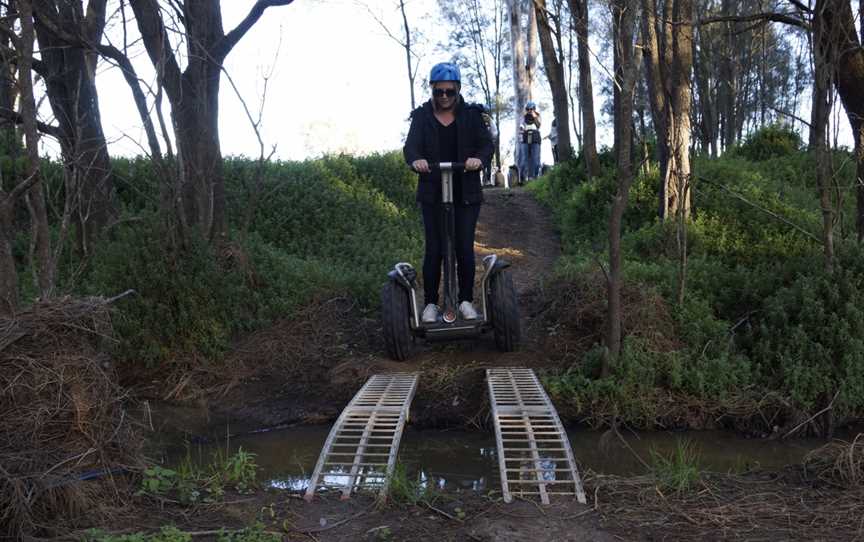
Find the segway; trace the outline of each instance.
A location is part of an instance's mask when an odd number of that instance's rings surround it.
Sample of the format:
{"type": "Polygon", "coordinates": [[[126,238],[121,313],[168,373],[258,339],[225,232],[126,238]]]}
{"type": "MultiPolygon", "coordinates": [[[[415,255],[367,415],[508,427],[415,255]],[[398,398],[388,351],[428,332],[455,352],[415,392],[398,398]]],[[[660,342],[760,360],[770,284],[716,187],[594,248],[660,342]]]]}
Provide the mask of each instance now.
{"type": "Polygon", "coordinates": [[[484,269],[481,284],[481,305],[477,320],[463,320],[457,311],[458,289],[455,249],[455,211],[453,199],[453,170],[464,170],[464,163],[443,162],[429,165],[440,170],[442,179],[442,211],[444,215],[444,239],[443,310],[435,323],[424,323],[421,319],[421,308],[417,300],[418,296],[417,273],[413,266],[404,262],[397,263],[389,273],[381,294],[383,331],[387,353],[393,359],[403,361],[409,357],[416,340],[420,338],[430,341],[441,341],[476,338],[492,330],[497,348],[506,352],[514,351],[518,346],[521,334],[519,311],[516,292],[509,270],[510,263],[494,254],[483,258],[484,269]]]}

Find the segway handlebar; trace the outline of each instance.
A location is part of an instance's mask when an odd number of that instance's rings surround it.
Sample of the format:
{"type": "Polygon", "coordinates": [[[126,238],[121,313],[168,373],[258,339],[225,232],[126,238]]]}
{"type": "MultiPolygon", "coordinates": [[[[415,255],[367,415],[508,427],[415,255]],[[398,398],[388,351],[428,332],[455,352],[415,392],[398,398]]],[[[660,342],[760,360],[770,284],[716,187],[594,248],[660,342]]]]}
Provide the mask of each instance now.
{"type": "MultiPolygon", "coordinates": [[[[465,162],[430,162],[428,163],[430,170],[451,171],[465,171],[465,162]]],[[[412,166],[412,170],[414,169],[412,166]]]]}
{"type": "Polygon", "coordinates": [[[433,162],[429,163],[430,169],[439,169],[443,171],[460,171],[465,169],[465,162],[433,162]]]}

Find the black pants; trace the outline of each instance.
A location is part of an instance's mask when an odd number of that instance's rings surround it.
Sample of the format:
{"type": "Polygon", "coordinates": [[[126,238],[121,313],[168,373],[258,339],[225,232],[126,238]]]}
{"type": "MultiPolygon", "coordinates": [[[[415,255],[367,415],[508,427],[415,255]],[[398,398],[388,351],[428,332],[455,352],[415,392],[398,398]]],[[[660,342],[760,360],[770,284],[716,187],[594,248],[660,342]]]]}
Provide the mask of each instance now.
{"type": "MultiPolygon", "coordinates": [[[[422,204],[422,212],[425,234],[425,251],[423,269],[425,304],[438,304],[442,265],[444,256],[446,231],[444,221],[443,205],[435,204],[422,204]]],[[[465,206],[455,206],[455,252],[459,290],[458,301],[473,301],[473,286],[475,275],[475,257],[473,248],[476,226],[480,210],[480,204],[465,206]]]]}

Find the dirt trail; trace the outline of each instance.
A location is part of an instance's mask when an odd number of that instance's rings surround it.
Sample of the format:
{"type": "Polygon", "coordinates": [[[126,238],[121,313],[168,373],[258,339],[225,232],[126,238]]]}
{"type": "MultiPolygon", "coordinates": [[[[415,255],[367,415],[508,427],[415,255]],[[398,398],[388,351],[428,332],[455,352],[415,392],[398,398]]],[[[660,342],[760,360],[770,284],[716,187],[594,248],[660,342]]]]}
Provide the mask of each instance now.
{"type": "Polygon", "coordinates": [[[550,271],[560,253],[560,243],[547,210],[543,208],[529,195],[520,189],[508,190],[498,188],[485,191],[486,200],[481,212],[475,245],[475,249],[478,255],[483,256],[493,253],[508,259],[514,264],[512,269],[515,283],[519,291],[524,293],[536,288],[538,284],[550,271]]]}
{"type": "Polygon", "coordinates": [[[477,418],[484,415],[485,390],[483,368],[493,366],[519,366],[536,367],[550,364],[540,342],[546,331],[535,321],[540,309],[542,283],[551,271],[560,251],[560,243],[547,211],[523,190],[486,189],[475,246],[479,270],[483,256],[494,253],[511,261],[522,319],[522,345],[517,352],[503,353],[497,350],[491,332],[476,340],[434,343],[419,340],[411,359],[402,363],[386,358],[378,310],[364,315],[346,299],[335,299],[314,307],[306,314],[251,336],[238,347],[232,357],[243,367],[229,392],[210,402],[211,414],[239,428],[255,429],[295,423],[324,422],[334,419],[353,394],[370,375],[378,373],[416,371],[421,373],[420,386],[414,402],[413,419],[422,426],[477,425],[477,418]]]}

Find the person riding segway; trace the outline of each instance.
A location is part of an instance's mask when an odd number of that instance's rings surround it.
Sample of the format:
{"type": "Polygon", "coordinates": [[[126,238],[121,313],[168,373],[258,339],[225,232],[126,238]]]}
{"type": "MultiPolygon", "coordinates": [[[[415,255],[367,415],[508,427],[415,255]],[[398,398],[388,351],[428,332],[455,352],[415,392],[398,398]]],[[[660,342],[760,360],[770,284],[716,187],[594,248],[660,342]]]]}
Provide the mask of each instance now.
{"type": "Polygon", "coordinates": [[[519,167],[520,183],[523,183],[535,178],[539,175],[540,167],[540,143],[541,139],[539,130],[541,125],[540,116],[536,109],[536,104],[532,101],[528,101],[525,106],[525,110],[522,123],[520,126],[520,163],[519,167]]]}
{"type": "Polygon", "coordinates": [[[416,271],[409,263],[398,263],[390,273],[382,291],[382,317],[386,348],[391,357],[402,360],[407,358],[415,337],[424,337],[428,340],[474,337],[486,331],[494,330],[497,345],[508,351],[516,348],[520,335],[518,309],[515,291],[508,270],[509,264],[493,255],[484,258],[480,313],[474,305],[473,288],[475,275],[474,236],[483,198],[479,170],[491,160],[493,149],[491,135],[482,120],[481,106],[466,103],[460,95],[461,81],[458,67],[450,62],[433,66],[430,76],[432,98],[414,111],[403,151],[406,161],[419,175],[417,198],[422,210],[425,239],[423,270],[424,288],[424,307],[421,314],[416,297],[416,271]],[[444,266],[444,305],[439,307],[439,290],[442,262],[444,266]]]}

